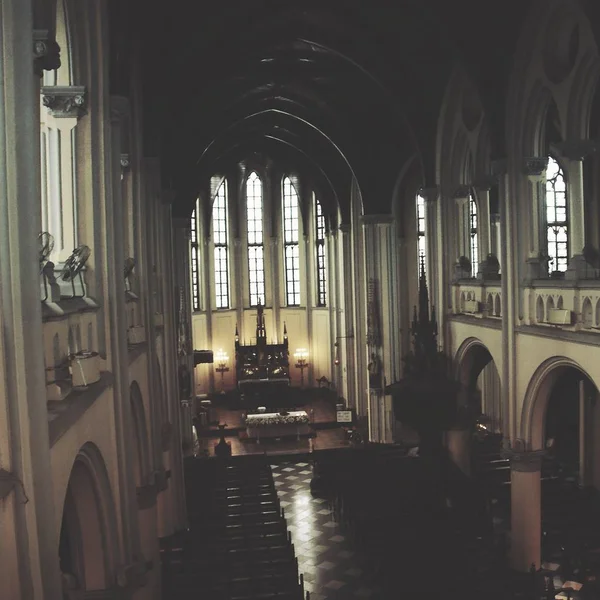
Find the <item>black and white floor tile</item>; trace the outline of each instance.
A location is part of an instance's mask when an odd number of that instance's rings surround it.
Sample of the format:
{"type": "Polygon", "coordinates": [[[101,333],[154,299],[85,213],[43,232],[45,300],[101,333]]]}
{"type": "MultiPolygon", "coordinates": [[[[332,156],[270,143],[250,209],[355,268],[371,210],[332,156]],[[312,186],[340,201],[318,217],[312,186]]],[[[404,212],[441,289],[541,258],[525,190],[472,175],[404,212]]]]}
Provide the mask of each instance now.
{"type": "Polygon", "coordinates": [[[312,496],[310,490],[310,483],[312,476],[311,465],[305,462],[272,465],[273,477],[281,505],[285,512],[288,529],[292,534],[292,539],[299,565],[299,571],[304,574],[305,589],[310,592],[310,600],[347,600],[351,599],[388,600],[383,598],[374,577],[370,576],[368,567],[365,563],[365,558],[360,552],[340,530],[339,524],[335,521],[326,501],[312,496]]]}

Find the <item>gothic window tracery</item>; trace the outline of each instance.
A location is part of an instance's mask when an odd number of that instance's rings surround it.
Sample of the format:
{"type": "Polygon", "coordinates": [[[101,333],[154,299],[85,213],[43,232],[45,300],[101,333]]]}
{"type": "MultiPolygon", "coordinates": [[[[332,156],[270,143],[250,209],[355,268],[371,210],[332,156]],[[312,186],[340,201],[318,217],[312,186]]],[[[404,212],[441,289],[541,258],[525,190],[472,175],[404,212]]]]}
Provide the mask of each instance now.
{"type": "Polygon", "coordinates": [[[545,200],[546,239],[549,261],[549,272],[556,271],[563,272],[567,270],[568,254],[567,186],[564,172],[557,161],[550,155],[546,173],[545,200]]]}
{"type": "Polygon", "coordinates": [[[317,268],[317,306],[324,307],[327,305],[327,271],[325,245],[325,218],[323,214],[321,203],[315,197],[316,233],[315,238],[316,246],[317,268]]]}
{"type": "Polygon", "coordinates": [[[226,180],[223,180],[216,194],[213,206],[213,220],[214,261],[215,281],[216,308],[220,309],[229,308],[229,282],[228,249],[228,221],[227,198],[227,185],[226,180]]]}
{"type": "Polygon", "coordinates": [[[246,184],[247,239],[248,261],[250,306],[264,305],[265,299],[264,247],[263,238],[263,198],[262,183],[256,172],[252,172],[247,179],[246,184]]]}
{"type": "Polygon", "coordinates": [[[200,310],[200,299],[199,276],[199,253],[198,244],[197,221],[197,209],[194,209],[192,213],[190,221],[191,241],[191,263],[192,285],[192,303],[193,311],[197,311],[200,310]]]}
{"type": "Polygon", "coordinates": [[[426,206],[424,197],[418,194],[416,200],[417,232],[417,272],[420,273],[422,264],[426,275],[427,273],[427,252],[426,229],[426,206]]]}
{"type": "Polygon", "coordinates": [[[296,189],[289,177],[285,177],[283,181],[283,222],[284,254],[286,289],[286,302],[288,306],[300,306],[300,270],[299,237],[298,198],[298,194],[296,189]]]}
{"type": "Polygon", "coordinates": [[[479,262],[479,251],[478,228],[478,215],[477,204],[471,191],[467,205],[468,209],[468,226],[469,246],[471,265],[471,276],[476,277],[477,275],[479,262]]]}

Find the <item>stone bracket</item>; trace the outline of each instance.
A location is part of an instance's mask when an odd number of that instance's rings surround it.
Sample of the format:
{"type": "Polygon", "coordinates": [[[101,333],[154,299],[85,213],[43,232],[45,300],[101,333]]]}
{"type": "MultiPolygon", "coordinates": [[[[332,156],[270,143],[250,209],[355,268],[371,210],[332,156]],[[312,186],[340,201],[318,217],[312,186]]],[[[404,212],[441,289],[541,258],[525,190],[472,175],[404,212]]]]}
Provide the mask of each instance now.
{"type": "Polygon", "coordinates": [[[55,118],[75,118],[77,119],[86,114],[86,106],[87,102],[86,95],[86,88],[83,86],[42,86],[41,91],[43,104],[47,107],[51,116],[55,118]]]}

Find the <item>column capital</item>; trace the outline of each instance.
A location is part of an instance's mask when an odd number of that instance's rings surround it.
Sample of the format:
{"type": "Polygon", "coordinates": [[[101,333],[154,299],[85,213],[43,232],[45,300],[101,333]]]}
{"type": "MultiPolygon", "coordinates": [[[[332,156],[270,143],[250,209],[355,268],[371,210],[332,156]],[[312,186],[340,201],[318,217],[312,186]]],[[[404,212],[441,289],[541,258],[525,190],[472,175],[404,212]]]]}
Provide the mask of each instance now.
{"type": "Polygon", "coordinates": [[[351,225],[348,223],[343,223],[339,225],[339,229],[341,233],[347,234],[350,233],[351,229],[351,225]]]}
{"type": "Polygon", "coordinates": [[[50,115],[55,118],[74,118],[78,119],[87,113],[86,106],[87,102],[86,95],[86,88],[83,86],[42,86],[41,91],[43,105],[47,108],[50,115]]]}
{"type": "Polygon", "coordinates": [[[501,452],[502,458],[509,458],[511,469],[520,472],[535,472],[541,470],[542,460],[546,453],[546,450],[540,450],[530,451],[512,448],[507,444],[501,452]]]}
{"type": "Polygon", "coordinates": [[[33,30],[33,44],[34,70],[37,75],[42,76],[44,70],[55,70],[59,68],[61,64],[60,57],[60,48],[57,42],[49,37],[49,30],[33,30]]]}
{"type": "Polygon", "coordinates": [[[571,160],[581,161],[591,154],[597,152],[600,147],[599,141],[589,140],[569,140],[550,145],[552,148],[556,150],[559,155],[571,160]]]}
{"type": "Polygon", "coordinates": [[[538,182],[544,180],[548,162],[548,157],[524,157],[523,162],[523,172],[531,182],[538,182]]]}
{"type": "Polygon", "coordinates": [[[457,204],[461,205],[465,204],[468,200],[470,195],[470,185],[462,184],[455,187],[453,192],[452,192],[451,196],[457,204]]]}
{"type": "Polygon", "coordinates": [[[390,214],[370,214],[361,216],[361,221],[363,225],[369,225],[392,224],[394,221],[394,217],[390,214]]]}
{"type": "Polygon", "coordinates": [[[474,188],[479,191],[488,191],[499,183],[499,174],[489,174],[479,177],[473,184],[474,188]]]}
{"type": "Polygon", "coordinates": [[[430,203],[434,202],[438,200],[440,196],[440,190],[439,186],[435,186],[431,187],[423,187],[418,190],[418,195],[420,195],[426,202],[430,203]]]}
{"type": "Polygon", "coordinates": [[[129,115],[130,107],[128,98],[123,96],[111,95],[110,98],[110,114],[111,120],[115,122],[119,122],[125,118],[129,115]]]}

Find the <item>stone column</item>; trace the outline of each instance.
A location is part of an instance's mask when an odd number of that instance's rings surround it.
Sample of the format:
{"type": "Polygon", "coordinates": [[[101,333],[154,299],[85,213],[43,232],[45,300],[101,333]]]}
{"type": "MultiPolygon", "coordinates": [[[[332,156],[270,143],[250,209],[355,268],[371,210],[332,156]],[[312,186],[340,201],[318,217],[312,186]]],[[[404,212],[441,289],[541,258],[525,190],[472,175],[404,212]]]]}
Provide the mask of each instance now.
{"type": "MultiPolygon", "coordinates": [[[[193,356],[191,340],[191,316],[190,303],[191,299],[190,276],[190,223],[188,219],[179,218],[174,220],[175,234],[175,244],[174,248],[175,260],[175,284],[177,292],[176,304],[177,324],[177,340],[178,367],[186,366],[191,376],[191,393],[193,398],[195,388],[193,377],[193,356]]],[[[193,449],[192,420],[192,400],[181,396],[181,385],[178,394],[180,402],[181,430],[182,444],[186,446],[185,454],[190,454],[193,449]]]]}
{"type": "Polygon", "coordinates": [[[540,230],[540,224],[545,219],[543,215],[544,205],[546,173],[548,162],[548,157],[529,157],[524,159],[523,170],[529,183],[530,197],[530,209],[527,214],[528,226],[527,230],[525,251],[526,257],[526,279],[530,280],[547,277],[548,273],[546,263],[540,260],[540,253],[546,252],[543,234],[540,230]]]}
{"type": "Polygon", "coordinates": [[[493,252],[500,264],[500,269],[502,269],[501,256],[501,246],[500,223],[500,217],[499,213],[492,213],[490,216],[490,244],[491,252],[493,252]]]}
{"type": "Polygon", "coordinates": [[[526,574],[533,563],[538,570],[541,565],[541,467],[544,451],[536,451],[522,452],[509,450],[502,455],[510,459],[511,473],[511,522],[510,565],[515,570],[526,574]]]}
{"type": "Polygon", "coordinates": [[[400,326],[398,319],[398,308],[394,292],[396,272],[393,217],[389,215],[365,215],[362,219],[366,261],[366,276],[369,283],[371,297],[368,298],[367,341],[369,348],[369,362],[373,363],[375,354],[381,368],[377,389],[369,385],[369,402],[370,428],[373,434],[372,441],[392,442],[391,396],[385,396],[384,391],[386,385],[400,378],[397,369],[400,359],[396,353],[399,343],[398,337],[400,326]]]}
{"type": "MultiPolygon", "coordinates": [[[[499,185],[500,230],[501,250],[500,261],[502,265],[501,291],[502,307],[502,365],[501,382],[503,414],[502,419],[505,436],[512,439],[516,436],[516,383],[517,379],[516,366],[516,352],[515,325],[518,312],[519,281],[517,264],[518,258],[517,222],[518,216],[515,211],[509,190],[508,165],[506,160],[497,160],[492,165],[493,174],[498,177],[499,185]]],[[[517,171],[519,165],[511,165],[511,174],[517,171]]]]}
{"type": "Polygon", "coordinates": [[[2,579],[2,597],[55,600],[61,596],[61,587],[52,476],[49,445],[45,382],[39,268],[36,237],[40,229],[40,195],[39,70],[35,72],[32,60],[36,57],[36,68],[56,68],[51,59],[59,60],[50,40],[43,41],[39,34],[32,39],[32,8],[30,0],[7,0],[0,3],[0,90],[0,182],[0,302],[1,320],[0,363],[1,388],[0,409],[3,413],[3,422],[0,426],[0,448],[2,464],[0,471],[0,575],[2,579]]]}
{"type": "Polygon", "coordinates": [[[341,257],[339,269],[344,275],[344,279],[339,278],[339,283],[341,287],[342,313],[341,333],[338,348],[343,348],[343,353],[341,359],[342,381],[342,389],[350,407],[355,408],[358,413],[359,408],[356,385],[356,362],[354,340],[354,284],[351,236],[350,224],[341,224],[338,235],[341,257]]]}
{"type": "Polygon", "coordinates": [[[469,476],[471,471],[470,444],[472,432],[471,428],[467,427],[457,427],[447,430],[445,435],[446,441],[446,447],[450,457],[456,465],[465,475],[469,476]]]}
{"type": "Polygon", "coordinates": [[[126,98],[113,95],[110,99],[110,134],[105,163],[108,168],[105,174],[107,193],[102,206],[102,221],[105,243],[102,249],[103,254],[102,263],[105,269],[102,286],[105,291],[104,297],[107,304],[107,322],[109,331],[107,335],[107,362],[114,376],[116,444],[119,467],[119,485],[124,547],[124,559],[126,564],[130,563],[135,555],[139,555],[139,533],[137,517],[137,503],[132,464],[133,451],[131,433],[133,428],[129,392],[129,368],[127,338],[127,320],[123,271],[124,243],[121,194],[121,124],[129,112],[129,103],[126,98]]]}

